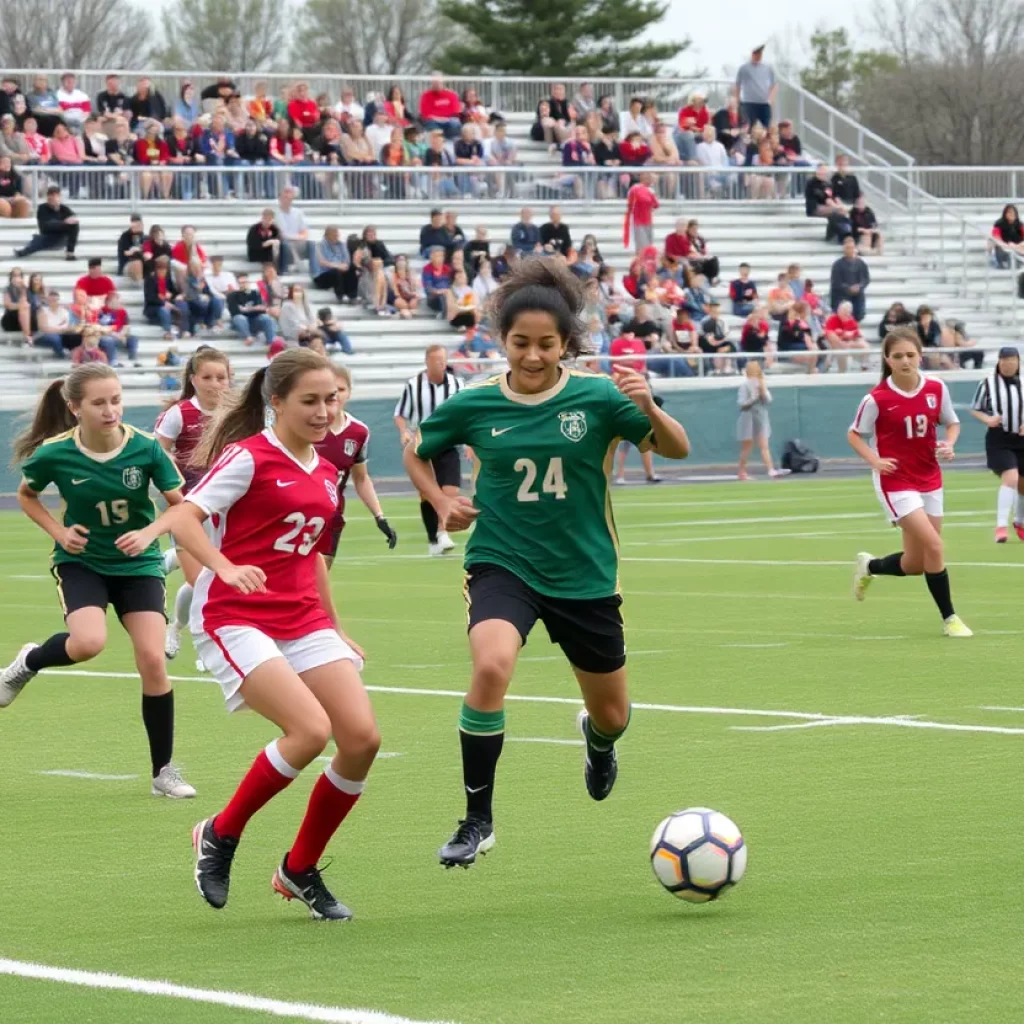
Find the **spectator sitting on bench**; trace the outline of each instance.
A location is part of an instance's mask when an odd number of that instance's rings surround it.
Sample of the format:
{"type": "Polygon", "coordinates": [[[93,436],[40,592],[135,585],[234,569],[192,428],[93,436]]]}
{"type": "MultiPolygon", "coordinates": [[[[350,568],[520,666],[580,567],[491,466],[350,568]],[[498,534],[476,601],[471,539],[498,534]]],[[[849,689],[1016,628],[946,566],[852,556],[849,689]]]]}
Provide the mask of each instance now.
{"type": "Polygon", "coordinates": [[[21,249],[14,249],[14,255],[21,260],[41,250],[64,248],[66,260],[73,262],[79,233],[79,221],[72,210],[61,203],[61,188],[55,184],[47,188],[46,201],[37,208],[38,233],[34,235],[28,244],[21,249]]]}
{"type": "Polygon", "coordinates": [[[858,196],[850,213],[850,219],[861,255],[881,255],[883,251],[883,236],[878,228],[878,224],[874,211],[866,204],[866,198],[863,193],[858,196]]]}
{"type": "Polygon", "coordinates": [[[836,198],[828,180],[828,168],[823,164],[819,164],[814,173],[809,179],[805,188],[805,211],[807,217],[824,219],[828,220],[825,241],[841,241],[853,231],[846,206],[836,198]]]}

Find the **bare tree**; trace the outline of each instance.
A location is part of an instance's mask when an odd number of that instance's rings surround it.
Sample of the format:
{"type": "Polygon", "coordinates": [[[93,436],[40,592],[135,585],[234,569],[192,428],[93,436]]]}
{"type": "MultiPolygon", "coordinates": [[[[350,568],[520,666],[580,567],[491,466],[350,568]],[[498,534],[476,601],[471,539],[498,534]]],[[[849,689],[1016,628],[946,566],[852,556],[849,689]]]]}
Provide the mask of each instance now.
{"type": "Polygon", "coordinates": [[[293,50],[293,65],[312,72],[341,73],[387,76],[422,73],[430,70],[437,54],[452,40],[453,26],[438,14],[436,0],[307,0],[298,10],[296,35],[293,50]]]}
{"type": "Polygon", "coordinates": [[[163,34],[169,44],[153,55],[156,65],[165,70],[195,69],[199,71],[254,72],[273,70],[276,62],[284,57],[287,51],[289,18],[282,16],[281,4],[272,0],[178,0],[172,9],[164,9],[162,16],[163,34]]]}
{"type": "Polygon", "coordinates": [[[146,11],[127,0],[0,0],[0,66],[11,68],[116,68],[145,65],[149,57],[152,26],[146,11]]]}

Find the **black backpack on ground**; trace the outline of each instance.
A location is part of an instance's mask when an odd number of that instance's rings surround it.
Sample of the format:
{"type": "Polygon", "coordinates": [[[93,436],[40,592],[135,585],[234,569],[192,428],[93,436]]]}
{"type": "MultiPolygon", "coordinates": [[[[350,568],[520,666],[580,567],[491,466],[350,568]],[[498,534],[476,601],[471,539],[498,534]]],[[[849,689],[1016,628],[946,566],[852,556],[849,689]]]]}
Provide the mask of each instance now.
{"type": "Polygon", "coordinates": [[[820,463],[819,459],[808,446],[799,440],[790,440],[785,443],[780,466],[794,474],[803,473],[814,473],[818,471],[820,463]]]}

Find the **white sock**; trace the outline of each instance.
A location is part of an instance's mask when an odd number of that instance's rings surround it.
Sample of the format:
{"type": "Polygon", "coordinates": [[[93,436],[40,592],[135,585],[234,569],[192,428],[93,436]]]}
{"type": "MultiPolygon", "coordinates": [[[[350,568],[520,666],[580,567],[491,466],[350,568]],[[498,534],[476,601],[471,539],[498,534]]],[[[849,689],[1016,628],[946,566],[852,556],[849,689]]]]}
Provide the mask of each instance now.
{"type": "Polygon", "coordinates": [[[163,553],[163,563],[165,575],[168,575],[180,566],[176,548],[170,547],[163,553]]]}
{"type": "Polygon", "coordinates": [[[193,595],[193,587],[185,582],[178,591],[175,598],[174,611],[175,623],[178,627],[183,629],[188,627],[193,595]]]}
{"type": "Polygon", "coordinates": [[[1014,507],[1017,496],[1015,488],[1011,488],[1001,484],[998,492],[997,505],[997,527],[1001,528],[1006,526],[1009,518],[1014,507]]]}
{"type": "Polygon", "coordinates": [[[1024,524],[1024,495],[1017,493],[1015,501],[1015,506],[1013,518],[1013,522],[1016,524],[1024,524]]]}

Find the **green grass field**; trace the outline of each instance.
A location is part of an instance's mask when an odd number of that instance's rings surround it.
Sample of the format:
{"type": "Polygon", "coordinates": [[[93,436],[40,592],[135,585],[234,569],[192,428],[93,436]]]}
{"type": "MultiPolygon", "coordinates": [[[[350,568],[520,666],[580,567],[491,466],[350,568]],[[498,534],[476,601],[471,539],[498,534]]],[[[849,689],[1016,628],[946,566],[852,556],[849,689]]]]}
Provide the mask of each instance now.
{"type": "MultiPolygon", "coordinates": [[[[228,909],[216,914],[202,903],[192,883],[191,826],[221,806],[273,728],[253,715],[227,716],[218,688],[196,677],[187,644],[178,660],[178,760],[200,793],[193,803],[149,798],[146,748],[129,648],[113,621],[111,649],[84,674],[42,677],[0,719],[0,958],[336,1008],[278,1019],[395,1022],[341,1010],[365,1008],[418,1021],[500,1024],[625,1024],[743,1020],[761,1024],[1018,1022],[1024,997],[1021,954],[1021,769],[1024,738],[1021,656],[1024,544],[992,545],[994,479],[979,472],[947,476],[947,539],[954,599],[975,638],[948,641],[921,580],[876,580],[863,606],[850,595],[850,562],[858,549],[886,553],[898,545],[864,477],[628,490],[617,494],[633,698],[640,706],[621,748],[621,777],[612,798],[597,806],[585,794],[578,746],[522,740],[572,740],[576,706],[533,699],[577,697],[570,673],[539,627],[519,664],[496,795],[497,848],[469,872],[440,870],[435,853],[462,810],[455,722],[467,674],[460,562],[428,560],[413,502],[386,501],[402,540],[392,555],[361,509],[355,512],[333,575],[348,630],[364,647],[385,745],[364,800],[332,845],[328,883],[357,913],[351,926],[317,925],[270,893],[270,875],[293,836],[316,772],[311,770],[253,821],[239,850],[228,909]],[[712,805],[737,820],[751,849],[747,878],[722,901],[696,908],[677,902],[657,885],[647,861],[648,838],[662,816],[689,805],[712,805]],[[112,781],[43,774],[61,770],[140,777],[112,781]]],[[[165,1024],[231,1024],[270,1018],[252,1010],[5,975],[0,961],[0,1019],[7,1024],[155,1022],[165,1024]]],[[[14,512],[0,517],[0,661],[60,626],[43,536],[14,512]]]]}

